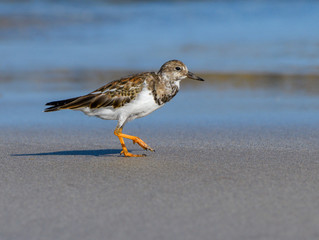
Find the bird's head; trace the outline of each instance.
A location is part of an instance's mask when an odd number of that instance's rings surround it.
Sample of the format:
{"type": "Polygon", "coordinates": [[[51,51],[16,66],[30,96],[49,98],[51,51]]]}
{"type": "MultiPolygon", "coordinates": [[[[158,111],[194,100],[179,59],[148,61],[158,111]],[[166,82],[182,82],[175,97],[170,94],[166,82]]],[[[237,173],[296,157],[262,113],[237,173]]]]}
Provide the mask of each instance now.
{"type": "Polygon", "coordinates": [[[205,80],[188,71],[188,69],[184,63],[178,60],[171,60],[163,64],[158,73],[161,78],[168,81],[179,81],[185,78],[189,78],[194,80],[203,81],[205,80]]]}

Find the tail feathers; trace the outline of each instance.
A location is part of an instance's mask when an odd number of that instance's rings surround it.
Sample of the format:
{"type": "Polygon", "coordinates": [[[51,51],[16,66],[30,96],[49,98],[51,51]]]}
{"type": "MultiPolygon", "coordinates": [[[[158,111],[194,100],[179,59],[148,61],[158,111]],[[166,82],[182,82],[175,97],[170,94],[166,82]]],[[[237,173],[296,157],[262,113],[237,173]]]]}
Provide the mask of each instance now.
{"type": "Polygon", "coordinates": [[[96,95],[90,94],[83,96],[69,99],[57,101],[46,103],[47,106],[51,106],[44,110],[44,112],[48,112],[57,111],[63,109],[77,109],[85,107],[90,107],[92,103],[91,102],[92,99],[96,98],[96,95]]]}
{"type": "Polygon", "coordinates": [[[62,107],[65,106],[65,105],[70,103],[76,100],[78,98],[70,98],[72,99],[67,99],[58,101],[54,101],[44,104],[47,106],[51,106],[47,108],[43,111],[46,112],[50,112],[57,111],[64,108],[62,107]]]}

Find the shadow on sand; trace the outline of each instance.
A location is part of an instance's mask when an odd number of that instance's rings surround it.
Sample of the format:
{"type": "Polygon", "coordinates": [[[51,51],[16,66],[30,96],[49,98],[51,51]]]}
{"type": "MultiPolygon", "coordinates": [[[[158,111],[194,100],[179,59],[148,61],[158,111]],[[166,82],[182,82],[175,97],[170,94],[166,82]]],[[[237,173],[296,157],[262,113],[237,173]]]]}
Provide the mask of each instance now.
{"type": "Polygon", "coordinates": [[[50,152],[40,153],[20,154],[13,154],[10,156],[60,156],[58,155],[64,156],[68,156],[72,155],[77,156],[104,156],[117,154],[119,155],[122,150],[123,149],[102,149],[100,150],[78,150],[62,151],[50,152]]]}

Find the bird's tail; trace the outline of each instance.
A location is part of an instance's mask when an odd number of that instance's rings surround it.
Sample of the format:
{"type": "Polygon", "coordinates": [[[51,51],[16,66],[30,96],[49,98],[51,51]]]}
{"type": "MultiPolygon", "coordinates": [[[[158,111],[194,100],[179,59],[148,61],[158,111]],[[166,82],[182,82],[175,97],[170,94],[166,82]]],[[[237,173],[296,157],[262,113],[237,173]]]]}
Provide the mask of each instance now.
{"type": "Polygon", "coordinates": [[[47,108],[43,111],[46,112],[50,112],[57,111],[64,108],[62,107],[72,102],[78,98],[70,98],[72,99],[68,99],[56,101],[49,102],[44,105],[49,106],[51,106],[47,108]]]}
{"type": "MultiPolygon", "coordinates": [[[[87,107],[96,108],[98,103],[100,103],[101,97],[97,96],[94,94],[89,94],[82,96],[63,100],[46,103],[47,106],[51,106],[44,110],[44,112],[49,112],[56,111],[64,109],[80,109],[84,107],[87,107]],[[96,99],[96,101],[92,101],[92,99],[96,99]]],[[[111,104],[111,101],[106,102],[111,104]]],[[[102,98],[103,100],[103,95],[102,98]]]]}

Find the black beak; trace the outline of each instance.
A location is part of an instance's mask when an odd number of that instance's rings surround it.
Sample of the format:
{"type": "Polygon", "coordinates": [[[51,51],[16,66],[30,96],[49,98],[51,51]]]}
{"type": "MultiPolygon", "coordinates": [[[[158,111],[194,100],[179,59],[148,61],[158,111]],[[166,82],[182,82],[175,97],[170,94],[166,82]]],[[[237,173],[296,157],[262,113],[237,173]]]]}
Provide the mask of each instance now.
{"type": "Polygon", "coordinates": [[[187,75],[188,78],[200,81],[204,81],[205,80],[197,76],[191,72],[188,72],[187,75]]]}

